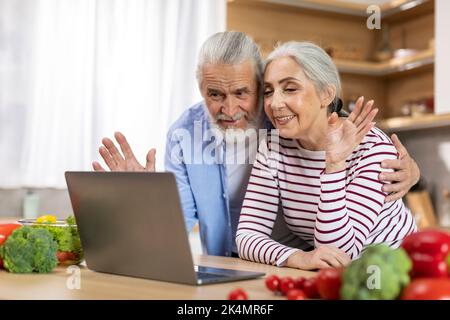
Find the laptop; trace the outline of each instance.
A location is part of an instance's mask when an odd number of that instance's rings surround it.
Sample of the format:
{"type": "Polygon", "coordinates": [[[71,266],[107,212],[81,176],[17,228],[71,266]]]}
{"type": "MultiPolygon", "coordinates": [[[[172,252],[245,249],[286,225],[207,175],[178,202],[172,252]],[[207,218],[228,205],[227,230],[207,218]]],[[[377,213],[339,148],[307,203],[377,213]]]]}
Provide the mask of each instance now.
{"type": "Polygon", "coordinates": [[[148,173],[144,172],[66,172],[65,177],[83,248],[87,267],[92,270],[100,272],[194,285],[198,285],[251,279],[261,277],[264,273],[251,272],[223,269],[194,265],[174,174],[167,172],[148,173]]]}

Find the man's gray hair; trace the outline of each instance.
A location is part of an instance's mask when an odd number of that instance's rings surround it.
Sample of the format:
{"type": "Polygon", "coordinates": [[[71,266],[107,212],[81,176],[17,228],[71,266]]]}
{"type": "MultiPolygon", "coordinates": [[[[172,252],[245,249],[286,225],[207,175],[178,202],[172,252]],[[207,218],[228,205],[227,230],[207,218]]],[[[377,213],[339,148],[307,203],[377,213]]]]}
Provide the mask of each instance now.
{"type": "Polygon", "coordinates": [[[256,79],[258,83],[258,87],[262,89],[263,73],[263,65],[261,55],[258,47],[255,43],[249,36],[242,32],[230,31],[226,31],[224,32],[220,32],[213,35],[205,41],[200,50],[197,67],[197,78],[199,85],[201,85],[203,68],[205,64],[223,64],[234,65],[249,61],[253,64],[256,79]]]}
{"type": "Polygon", "coordinates": [[[289,56],[293,58],[302,68],[305,74],[313,83],[318,93],[322,93],[329,85],[334,85],[336,88],[336,95],[333,101],[337,101],[341,94],[341,84],[338,70],[330,57],[321,47],[309,42],[303,42],[291,41],[282,44],[274,49],[269,55],[265,63],[265,69],[271,61],[277,58],[289,56]]]}

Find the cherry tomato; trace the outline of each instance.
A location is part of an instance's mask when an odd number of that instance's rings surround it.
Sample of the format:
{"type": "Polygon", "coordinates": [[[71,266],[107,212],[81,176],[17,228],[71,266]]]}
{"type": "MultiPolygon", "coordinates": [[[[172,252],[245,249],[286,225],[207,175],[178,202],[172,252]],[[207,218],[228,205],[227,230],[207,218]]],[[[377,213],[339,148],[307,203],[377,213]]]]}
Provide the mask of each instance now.
{"type": "Polygon", "coordinates": [[[341,275],[344,269],[338,268],[340,269],[332,268],[327,268],[319,271],[317,278],[317,288],[321,298],[328,300],[338,300],[340,297],[341,279],[341,275]]]}
{"type": "Polygon", "coordinates": [[[59,262],[59,263],[66,262],[64,261],[68,260],[68,252],[57,251],[57,254],[56,255],[59,262]]]}
{"type": "Polygon", "coordinates": [[[280,290],[280,279],[278,276],[274,275],[271,275],[267,277],[265,281],[265,284],[268,289],[273,292],[279,292],[280,290]]]}
{"type": "Polygon", "coordinates": [[[248,300],[248,296],[246,292],[242,289],[240,288],[238,288],[230,292],[228,296],[228,300],[248,300]]]}
{"type": "Polygon", "coordinates": [[[59,263],[63,263],[67,261],[73,261],[77,260],[76,254],[72,252],[68,252],[58,251],[56,255],[57,255],[57,260],[58,258],[59,263]]]}
{"type": "Polygon", "coordinates": [[[286,295],[288,291],[295,288],[295,284],[293,279],[290,277],[284,277],[280,279],[280,292],[284,295],[286,295]]]}
{"type": "Polygon", "coordinates": [[[404,290],[401,299],[404,300],[450,300],[450,279],[434,278],[420,278],[412,281],[404,290]]]}
{"type": "Polygon", "coordinates": [[[306,278],[304,277],[300,277],[296,279],[295,280],[295,288],[298,289],[303,290],[303,286],[305,281],[306,281],[306,278]]]}
{"type": "Polygon", "coordinates": [[[296,289],[292,289],[288,291],[287,295],[287,299],[290,300],[304,300],[307,298],[305,294],[302,290],[296,289]]]}
{"type": "Polygon", "coordinates": [[[317,279],[315,278],[310,278],[306,279],[303,285],[303,290],[307,297],[311,299],[314,299],[319,298],[319,294],[317,286],[317,279]]]}

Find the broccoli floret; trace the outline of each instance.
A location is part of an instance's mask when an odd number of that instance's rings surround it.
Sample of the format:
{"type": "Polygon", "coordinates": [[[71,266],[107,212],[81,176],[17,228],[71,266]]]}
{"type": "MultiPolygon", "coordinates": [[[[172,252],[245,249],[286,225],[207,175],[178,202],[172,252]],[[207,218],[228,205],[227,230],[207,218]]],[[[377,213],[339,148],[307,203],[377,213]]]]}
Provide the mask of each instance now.
{"type": "Polygon", "coordinates": [[[1,256],[2,256],[5,269],[13,273],[29,273],[33,272],[46,273],[51,272],[56,266],[58,262],[56,255],[57,249],[57,245],[49,231],[41,228],[35,228],[24,226],[14,231],[8,238],[1,249],[1,256]]]}
{"type": "Polygon", "coordinates": [[[393,249],[383,244],[368,247],[359,259],[352,262],[343,273],[343,284],[341,288],[341,298],[346,299],[371,300],[386,300],[395,299],[400,295],[403,288],[410,282],[409,271],[411,270],[412,264],[406,252],[402,249],[393,249]]]}

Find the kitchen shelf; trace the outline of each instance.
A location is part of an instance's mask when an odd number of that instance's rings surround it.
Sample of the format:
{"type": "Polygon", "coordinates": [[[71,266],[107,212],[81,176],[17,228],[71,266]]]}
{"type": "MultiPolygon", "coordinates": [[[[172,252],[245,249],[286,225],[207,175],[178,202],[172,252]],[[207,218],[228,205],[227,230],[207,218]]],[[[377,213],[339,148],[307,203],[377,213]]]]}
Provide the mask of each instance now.
{"type": "MultiPolygon", "coordinates": [[[[300,1],[296,0],[259,0],[267,3],[283,5],[301,8],[332,13],[362,17],[367,17],[368,13],[366,11],[369,5],[368,3],[360,3],[338,0],[331,2],[328,0],[304,0],[300,1]]],[[[420,10],[421,7],[431,6],[434,2],[431,0],[393,0],[379,5],[382,18],[397,16],[410,11],[416,10],[420,10]]]]}
{"type": "Polygon", "coordinates": [[[434,50],[430,49],[418,52],[418,53],[408,57],[398,58],[394,58],[384,62],[353,61],[340,59],[333,59],[338,69],[342,73],[346,73],[373,76],[385,76],[411,70],[419,69],[434,64],[435,57],[434,56],[434,50]]]}
{"type": "Polygon", "coordinates": [[[389,133],[402,132],[425,129],[446,127],[450,127],[450,113],[445,114],[441,114],[437,115],[433,114],[426,114],[417,116],[405,117],[399,117],[387,119],[380,121],[379,124],[380,128],[389,133]]]}

